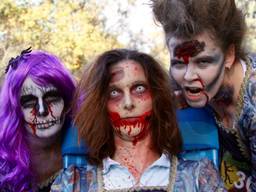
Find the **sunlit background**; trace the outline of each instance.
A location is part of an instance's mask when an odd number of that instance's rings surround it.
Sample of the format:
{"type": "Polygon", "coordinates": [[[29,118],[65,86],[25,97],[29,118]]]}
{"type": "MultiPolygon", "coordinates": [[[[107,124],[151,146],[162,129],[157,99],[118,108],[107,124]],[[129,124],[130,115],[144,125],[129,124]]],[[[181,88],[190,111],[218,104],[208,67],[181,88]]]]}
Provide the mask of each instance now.
{"type": "MultiPolygon", "coordinates": [[[[65,64],[75,75],[79,76],[84,65],[91,62],[96,56],[106,50],[116,48],[130,48],[137,49],[151,54],[160,61],[168,69],[168,53],[165,46],[163,33],[160,26],[154,20],[151,11],[150,0],[29,0],[1,0],[0,7],[0,57],[1,61],[0,65],[1,73],[2,74],[9,58],[16,55],[22,50],[30,46],[34,49],[41,49],[46,50],[55,54],[61,58],[65,64]]],[[[247,40],[245,43],[249,51],[256,52],[256,0],[237,0],[238,5],[245,11],[248,27],[247,40]]]]}

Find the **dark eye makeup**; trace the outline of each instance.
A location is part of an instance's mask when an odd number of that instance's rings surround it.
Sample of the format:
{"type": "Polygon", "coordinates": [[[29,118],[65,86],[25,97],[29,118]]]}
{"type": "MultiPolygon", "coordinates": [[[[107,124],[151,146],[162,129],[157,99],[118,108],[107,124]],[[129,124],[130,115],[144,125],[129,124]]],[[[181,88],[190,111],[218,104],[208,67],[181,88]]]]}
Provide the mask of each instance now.
{"type": "MultiPolygon", "coordinates": [[[[32,94],[27,94],[29,95],[25,95],[21,96],[20,101],[22,107],[25,108],[33,108],[38,102],[38,97],[32,94]]],[[[60,94],[57,90],[51,90],[47,92],[46,92],[43,97],[44,102],[50,103],[59,102],[62,98],[60,94]]]]}
{"type": "Polygon", "coordinates": [[[61,100],[62,98],[60,94],[57,90],[52,90],[47,92],[46,92],[43,97],[43,100],[49,103],[50,102],[57,102],[61,100]]]}
{"type": "Polygon", "coordinates": [[[186,64],[184,62],[180,60],[172,59],[171,62],[171,66],[179,65],[186,64]]]}
{"type": "Polygon", "coordinates": [[[22,107],[26,108],[33,107],[36,105],[37,101],[37,97],[31,94],[27,95],[21,96],[20,102],[22,107]]]}

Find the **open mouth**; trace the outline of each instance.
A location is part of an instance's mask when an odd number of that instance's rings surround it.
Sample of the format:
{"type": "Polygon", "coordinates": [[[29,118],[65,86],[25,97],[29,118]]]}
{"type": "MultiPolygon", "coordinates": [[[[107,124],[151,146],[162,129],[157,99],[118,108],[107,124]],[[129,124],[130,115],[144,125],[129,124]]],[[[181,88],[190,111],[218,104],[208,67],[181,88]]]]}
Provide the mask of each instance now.
{"type": "Polygon", "coordinates": [[[184,90],[186,98],[191,101],[198,101],[200,100],[202,95],[206,95],[204,93],[204,89],[199,87],[184,87],[184,90]]]}
{"type": "Polygon", "coordinates": [[[193,95],[197,95],[201,93],[203,90],[202,88],[194,87],[185,87],[185,91],[189,94],[193,95]]]}

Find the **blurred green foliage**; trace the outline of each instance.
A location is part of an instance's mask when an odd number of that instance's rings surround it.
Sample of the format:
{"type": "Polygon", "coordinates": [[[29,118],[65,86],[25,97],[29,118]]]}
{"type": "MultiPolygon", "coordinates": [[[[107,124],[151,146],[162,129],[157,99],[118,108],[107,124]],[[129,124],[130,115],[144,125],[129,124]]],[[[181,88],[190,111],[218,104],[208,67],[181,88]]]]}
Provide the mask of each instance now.
{"type": "Polygon", "coordinates": [[[56,1],[46,0],[36,4],[34,3],[23,1],[19,5],[16,1],[10,0],[2,0],[0,6],[0,36],[1,46],[0,57],[2,58],[1,67],[3,69],[7,61],[11,56],[15,56],[21,50],[26,48],[32,45],[32,49],[44,49],[57,55],[62,59],[66,66],[74,72],[84,64],[90,62],[95,56],[103,51],[120,46],[115,37],[105,33],[100,22],[97,18],[100,11],[95,3],[87,3],[87,1],[69,0],[56,1]]]}
{"type": "MultiPolygon", "coordinates": [[[[2,0],[0,6],[0,62],[0,69],[3,71],[10,57],[16,56],[21,50],[30,46],[34,49],[42,49],[53,53],[60,57],[68,68],[75,74],[80,73],[82,66],[92,61],[97,55],[106,50],[114,48],[125,47],[138,49],[151,54],[160,61],[168,68],[169,62],[169,55],[165,45],[163,32],[160,30],[161,26],[156,26],[152,17],[145,18],[145,22],[150,20],[153,24],[151,33],[146,35],[144,30],[134,33],[131,27],[129,27],[127,20],[129,20],[131,12],[134,8],[142,0],[46,0],[39,0],[35,1],[23,0],[2,0]],[[114,6],[118,17],[116,23],[109,27],[107,24],[109,15],[104,14],[107,8],[113,10],[114,6]],[[122,34],[127,34],[128,43],[124,44],[117,40],[122,34]]],[[[248,27],[245,44],[250,52],[256,52],[256,0],[236,0],[238,6],[242,9],[245,14],[248,27]]]]}

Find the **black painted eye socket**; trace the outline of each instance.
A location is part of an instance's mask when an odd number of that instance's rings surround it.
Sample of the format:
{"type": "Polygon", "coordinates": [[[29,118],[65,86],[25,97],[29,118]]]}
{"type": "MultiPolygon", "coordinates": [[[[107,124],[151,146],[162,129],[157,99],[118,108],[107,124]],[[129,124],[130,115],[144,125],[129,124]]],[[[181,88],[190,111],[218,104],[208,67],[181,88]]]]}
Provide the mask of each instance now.
{"type": "Polygon", "coordinates": [[[33,108],[37,105],[37,101],[29,101],[31,102],[27,102],[22,105],[23,108],[33,108]]]}
{"type": "Polygon", "coordinates": [[[186,64],[182,61],[180,60],[173,59],[172,61],[171,59],[171,66],[182,65],[186,64]]]}
{"type": "Polygon", "coordinates": [[[62,98],[60,94],[57,90],[51,90],[47,92],[46,92],[43,97],[43,100],[48,103],[52,103],[59,102],[62,98]]]}
{"type": "Polygon", "coordinates": [[[37,100],[38,100],[36,96],[29,94],[31,95],[27,95],[21,96],[20,102],[22,107],[25,108],[32,108],[37,104],[37,100]]]}

